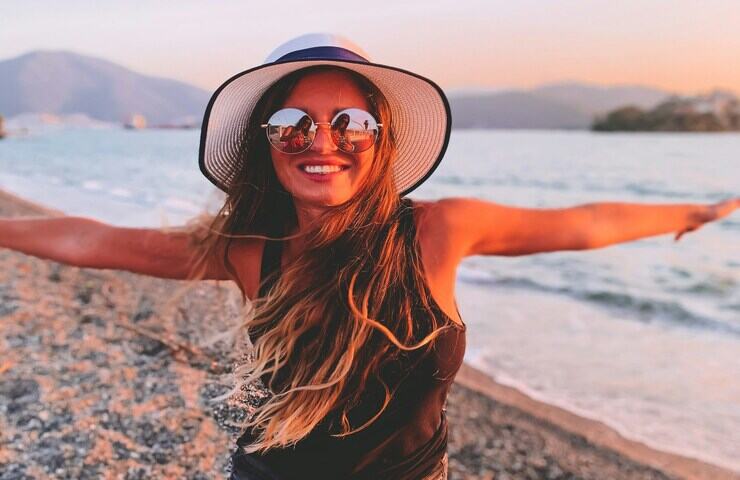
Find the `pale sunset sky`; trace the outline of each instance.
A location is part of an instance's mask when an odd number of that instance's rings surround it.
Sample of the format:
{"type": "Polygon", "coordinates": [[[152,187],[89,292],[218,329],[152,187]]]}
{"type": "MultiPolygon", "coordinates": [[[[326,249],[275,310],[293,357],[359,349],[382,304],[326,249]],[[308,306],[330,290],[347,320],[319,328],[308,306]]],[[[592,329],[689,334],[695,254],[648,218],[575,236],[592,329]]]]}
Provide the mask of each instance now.
{"type": "Polygon", "coordinates": [[[311,2],[287,0],[258,1],[64,0],[3,0],[0,4],[0,61],[37,49],[66,50],[104,58],[141,73],[173,78],[212,90],[233,74],[261,63],[274,46],[299,34],[319,31],[343,34],[362,46],[375,61],[405,68],[430,77],[446,89],[528,87],[550,82],[580,81],[604,85],[635,84],[654,86],[682,93],[696,93],[719,87],[740,92],[740,0],[624,0],[510,1],[478,0],[317,1],[311,2]]]}

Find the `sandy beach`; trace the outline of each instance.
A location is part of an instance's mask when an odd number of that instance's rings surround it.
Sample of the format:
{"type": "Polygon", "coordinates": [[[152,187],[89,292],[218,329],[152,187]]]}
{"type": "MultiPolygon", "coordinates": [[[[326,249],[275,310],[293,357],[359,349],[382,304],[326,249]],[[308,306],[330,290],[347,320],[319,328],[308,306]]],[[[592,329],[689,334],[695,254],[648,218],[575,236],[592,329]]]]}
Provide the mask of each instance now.
{"type": "MultiPolygon", "coordinates": [[[[235,425],[266,393],[255,386],[241,403],[212,403],[208,399],[227,390],[218,377],[231,367],[219,346],[203,347],[202,340],[220,331],[239,314],[239,304],[234,285],[202,281],[176,302],[167,302],[184,283],[155,279],[125,272],[79,269],[5,250],[0,250],[0,480],[36,478],[86,478],[137,479],[164,478],[213,479],[228,477],[228,459],[239,431],[235,425]]],[[[605,425],[533,399],[516,390],[502,385],[469,365],[464,365],[448,397],[450,479],[666,479],[670,478],[739,479],[740,475],[694,459],[662,452],[627,439],[605,425]]],[[[0,216],[60,214],[0,191],[0,216]]]]}

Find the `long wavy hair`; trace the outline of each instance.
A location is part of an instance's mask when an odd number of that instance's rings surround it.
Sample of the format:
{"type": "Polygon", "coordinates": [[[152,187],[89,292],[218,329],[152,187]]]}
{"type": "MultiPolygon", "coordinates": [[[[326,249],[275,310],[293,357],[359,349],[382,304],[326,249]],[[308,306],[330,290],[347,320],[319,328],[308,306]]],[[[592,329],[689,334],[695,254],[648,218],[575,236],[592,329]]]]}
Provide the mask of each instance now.
{"type": "Polygon", "coordinates": [[[398,221],[404,206],[394,184],[391,166],[396,152],[391,111],[381,91],[366,78],[350,70],[332,66],[314,66],[288,74],[271,86],[256,104],[241,142],[241,164],[233,179],[223,205],[205,230],[191,236],[199,251],[193,276],[203,276],[206,264],[216,258],[245,291],[228,256],[228,248],[236,238],[286,239],[285,233],[298,225],[292,197],[281,185],[272,166],[268,140],[260,126],[281,106],[298,81],[307,74],[337,69],[346,73],[365,93],[373,115],[384,124],[369,173],[351,200],[326,210],[305,232],[305,249],[284,268],[276,282],[263,297],[251,299],[251,308],[242,316],[238,326],[240,333],[260,332],[258,337],[245,353],[253,360],[241,362],[234,370],[236,382],[228,397],[258,378],[264,378],[273,395],[241,425],[257,433],[254,442],[243,449],[248,452],[263,452],[271,448],[292,446],[324,421],[330,434],[341,438],[366,428],[385,410],[397,385],[387,384],[380,374],[385,367],[410,351],[427,352],[440,332],[453,326],[434,315],[424,284],[423,268],[418,255],[410,255],[398,221]],[[374,416],[358,425],[350,423],[350,413],[361,401],[371,383],[381,386],[386,395],[374,416]]]}

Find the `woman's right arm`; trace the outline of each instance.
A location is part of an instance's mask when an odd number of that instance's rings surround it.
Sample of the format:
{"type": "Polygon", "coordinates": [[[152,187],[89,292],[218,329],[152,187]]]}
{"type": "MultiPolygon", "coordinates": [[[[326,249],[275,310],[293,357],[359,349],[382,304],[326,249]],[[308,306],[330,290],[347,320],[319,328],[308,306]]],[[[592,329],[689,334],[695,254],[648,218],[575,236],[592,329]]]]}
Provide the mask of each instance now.
{"type": "MultiPolygon", "coordinates": [[[[190,235],[183,231],[164,231],[156,229],[117,227],[86,218],[78,217],[36,218],[14,218],[0,218],[0,247],[14,250],[30,255],[80,267],[124,270],[162,278],[177,279],[187,279],[196,251],[190,240],[190,235]]],[[[204,279],[229,279],[220,261],[211,261],[207,266],[204,279]]]]}

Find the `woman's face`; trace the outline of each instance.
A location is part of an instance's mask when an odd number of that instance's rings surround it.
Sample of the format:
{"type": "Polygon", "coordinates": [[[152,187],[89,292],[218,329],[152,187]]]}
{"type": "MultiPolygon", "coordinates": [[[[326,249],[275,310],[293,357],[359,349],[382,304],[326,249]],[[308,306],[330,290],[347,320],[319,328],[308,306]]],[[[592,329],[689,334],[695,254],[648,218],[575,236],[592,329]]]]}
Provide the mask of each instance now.
{"type": "MultiPolygon", "coordinates": [[[[310,148],[300,154],[286,154],[270,147],[273,165],[278,178],[285,189],[292,194],[296,207],[323,207],[339,205],[349,200],[357,191],[362,181],[368,174],[375,150],[374,146],[358,154],[348,153],[338,149],[331,137],[332,132],[328,125],[319,125],[313,143],[310,148]],[[305,169],[322,165],[340,166],[341,170],[329,173],[308,173],[305,169]]],[[[358,108],[371,111],[364,94],[347,74],[336,71],[311,73],[299,80],[283,105],[277,108],[298,108],[307,113],[317,123],[329,123],[338,111],[348,108],[358,108]]]]}

